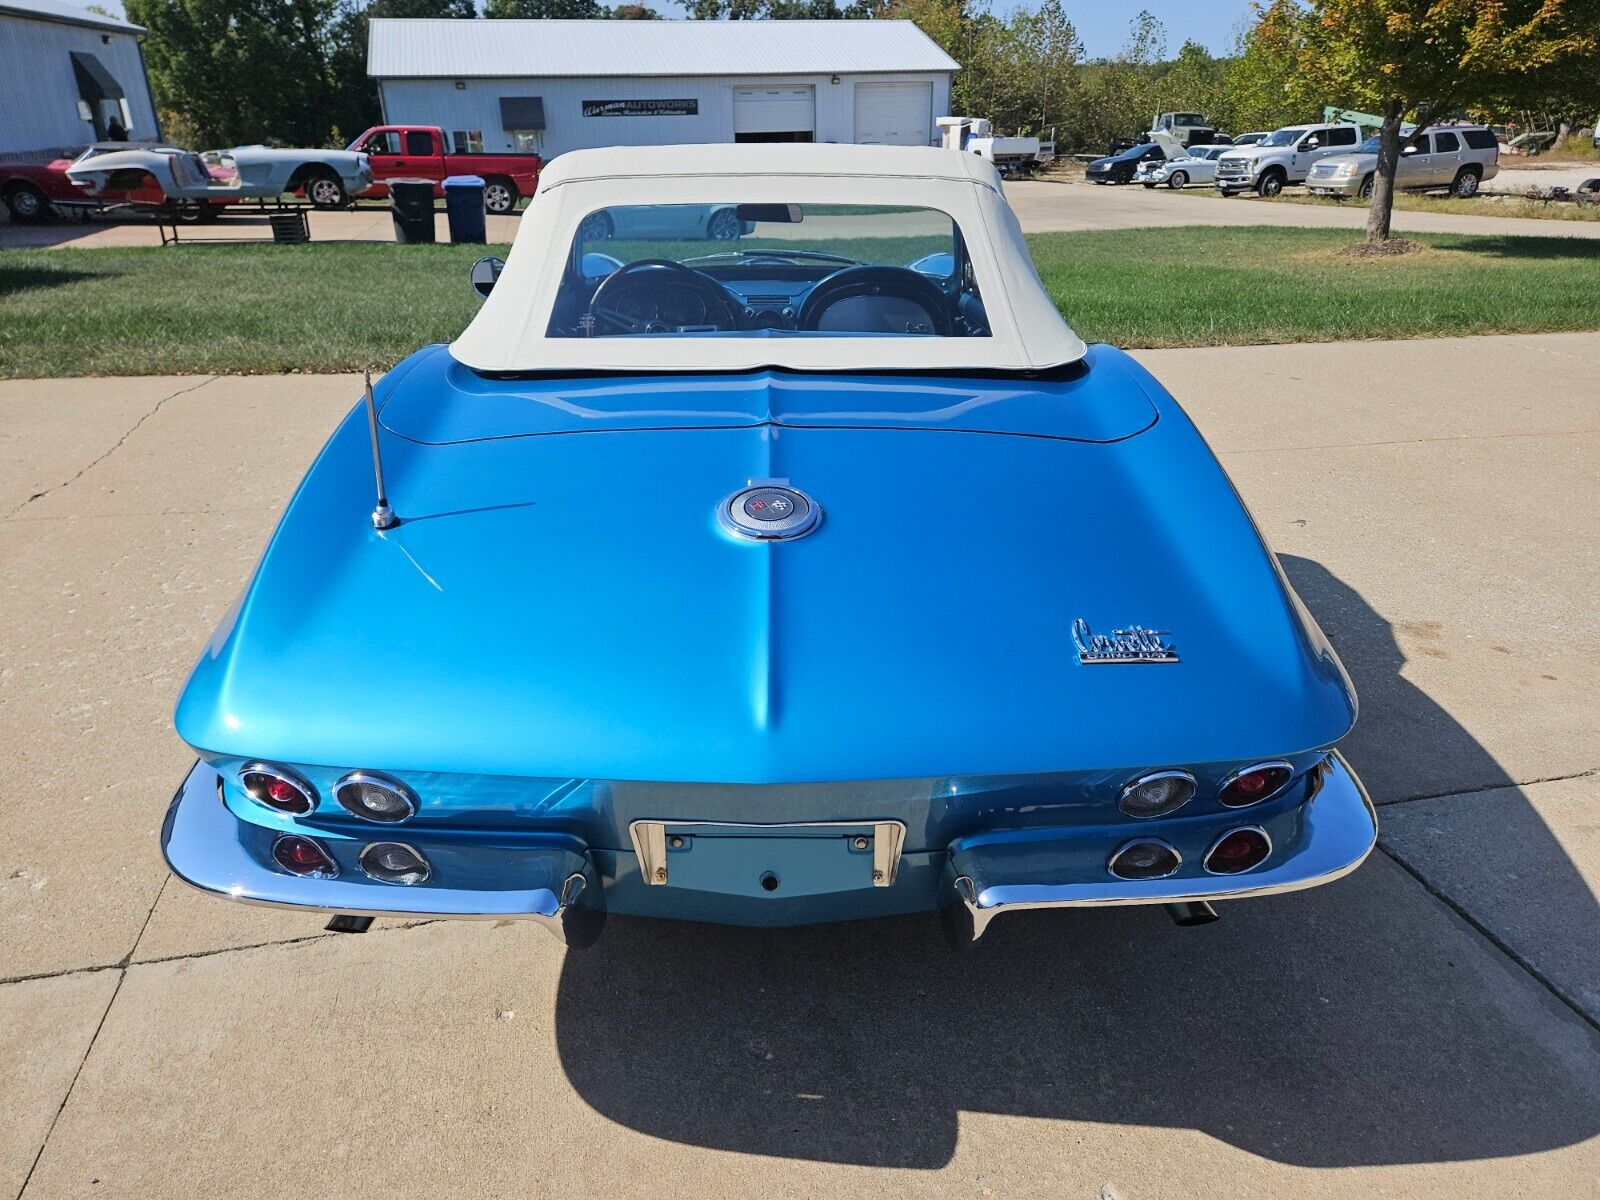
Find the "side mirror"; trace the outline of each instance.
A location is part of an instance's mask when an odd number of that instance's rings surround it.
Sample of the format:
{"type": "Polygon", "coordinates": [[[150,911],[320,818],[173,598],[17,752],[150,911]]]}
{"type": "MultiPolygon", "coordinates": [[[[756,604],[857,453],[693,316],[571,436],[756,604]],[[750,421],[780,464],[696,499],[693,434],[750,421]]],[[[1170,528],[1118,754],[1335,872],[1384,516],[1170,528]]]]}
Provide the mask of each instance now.
{"type": "Polygon", "coordinates": [[[470,280],[472,288],[481,300],[488,298],[505,265],[504,260],[497,257],[485,257],[474,261],[470,271],[470,280]]]}
{"type": "Polygon", "coordinates": [[[1320,145],[1319,139],[1314,138],[1310,138],[1301,144],[1301,149],[1308,151],[1317,149],[1320,145]]]}

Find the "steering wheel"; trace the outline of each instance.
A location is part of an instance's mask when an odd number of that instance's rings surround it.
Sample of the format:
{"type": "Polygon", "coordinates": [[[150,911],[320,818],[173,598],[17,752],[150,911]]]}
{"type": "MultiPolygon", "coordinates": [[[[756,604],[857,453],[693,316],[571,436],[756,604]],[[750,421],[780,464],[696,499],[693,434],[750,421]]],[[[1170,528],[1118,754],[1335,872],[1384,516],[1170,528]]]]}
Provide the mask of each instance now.
{"type": "MultiPolygon", "coordinates": [[[[828,310],[841,302],[856,298],[881,296],[909,302],[927,313],[928,332],[938,336],[952,336],[952,326],[948,299],[935,282],[921,273],[907,268],[877,265],[862,265],[843,268],[825,277],[816,284],[803,301],[797,319],[798,330],[817,331],[828,310]]],[[[850,330],[850,332],[872,332],[867,330],[850,330]]]]}
{"type": "Polygon", "coordinates": [[[641,259],[629,263],[612,272],[597,287],[588,305],[587,316],[597,323],[604,323],[624,333],[668,332],[667,324],[659,319],[635,317],[618,308],[619,298],[629,290],[662,286],[686,288],[702,299],[707,311],[707,324],[716,324],[719,329],[730,330],[739,328],[740,310],[728,292],[711,277],[675,261],[664,259],[641,259]],[[711,317],[720,310],[723,320],[715,321],[711,317]]]}

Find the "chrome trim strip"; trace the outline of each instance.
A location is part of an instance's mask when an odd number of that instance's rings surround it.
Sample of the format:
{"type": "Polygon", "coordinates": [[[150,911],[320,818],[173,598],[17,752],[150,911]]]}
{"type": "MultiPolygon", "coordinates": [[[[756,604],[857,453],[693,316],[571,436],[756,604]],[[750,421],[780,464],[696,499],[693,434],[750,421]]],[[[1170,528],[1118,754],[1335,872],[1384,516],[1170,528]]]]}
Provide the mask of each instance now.
{"type": "Polygon", "coordinates": [[[1107,862],[1106,871],[1115,878],[1128,882],[1149,882],[1170,877],[1181,868],[1183,861],[1182,854],[1173,845],[1161,838],[1148,837],[1132,839],[1124,843],[1115,851],[1107,862]],[[1130,877],[1118,874],[1115,870],[1115,864],[1124,853],[1136,846],[1154,844],[1173,854],[1174,864],[1171,870],[1161,875],[1153,876],[1130,877]]]}
{"type": "Polygon", "coordinates": [[[1189,772],[1176,769],[1169,769],[1144,774],[1126,783],[1119,793],[1118,808],[1124,815],[1140,820],[1150,820],[1169,816],[1181,809],[1198,793],[1198,785],[1195,777],[1189,772]],[[1146,783],[1169,778],[1182,779],[1190,785],[1190,795],[1171,808],[1155,813],[1138,813],[1129,811],[1124,805],[1129,794],[1146,783]]]}
{"type": "Polygon", "coordinates": [[[354,770],[341,777],[334,785],[332,789],[334,799],[345,811],[360,819],[383,825],[399,824],[415,816],[419,807],[418,798],[411,788],[396,778],[377,771],[354,770]],[[340,793],[347,784],[371,783],[396,793],[407,804],[407,812],[402,816],[391,818],[377,817],[346,802],[340,793]]]}
{"type": "Polygon", "coordinates": [[[670,883],[667,861],[666,830],[668,826],[691,831],[696,829],[747,830],[763,833],[791,829],[838,829],[842,836],[870,829],[873,840],[872,887],[888,887],[894,885],[907,831],[904,823],[896,820],[766,823],[647,819],[630,822],[629,834],[643,879],[650,885],[662,886],[670,883]]]}
{"type": "Polygon", "coordinates": [[[1226,777],[1218,787],[1218,802],[1222,807],[1232,810],[1240,810],[1257,805],[1281,793],[1294,778],[1295,772],[1292,764],[1282,760],[1268,760],[1239,769],[1226,777]],[[1283,782],[1275,789],[1243,804],[1230,804],[1221,798],[1229,787],[1241,777],[1250,773],[1268,769],[1281,769],[1287,772],[1283,782]]]}
{"type": "MultiPolygon", "coordinates": [[[[1377,813],[1365,789],[1341,754],[1333,750],[1313,772],[1322,771],[1316,792],[1301,810],[1309,830],[1304,844],[1274,864],[1233,876],[1219,875],[1172,877],[1156,881],[1107,881],[1059,885],[999,884],[980,889],[970,875],[962,874],[953,879],[956,902],[945,911],[960,913],[965,922],[959,936],[968,943],[979,940],[992,920],[1002,913],[1069,907],[1097,907],[1230,900],[1277,895],[1331,883],[1354,871],[1369,855],[1377,839],[1377,813]]],[[[954,923],[946,919],[947,932],[954,923]]]]}
{"type": "Polygon", "coordinates": [[[1271,858],[1274,846],[1270,834],[1260,825],[1243,825],[1231,828],[1220,835],[1213,842],[1202,859],[1202,866],[1209,874],[1225,878],[1243,876],[1259,868],[1271,858]],[[1210,859],[1222,841],[1231,836],[1241,832],[1255,832],[1260,834],[1267,844],[1267,853],[1257,864],[1238,872],[1215,872],[1209,865],[1210,859]]]}

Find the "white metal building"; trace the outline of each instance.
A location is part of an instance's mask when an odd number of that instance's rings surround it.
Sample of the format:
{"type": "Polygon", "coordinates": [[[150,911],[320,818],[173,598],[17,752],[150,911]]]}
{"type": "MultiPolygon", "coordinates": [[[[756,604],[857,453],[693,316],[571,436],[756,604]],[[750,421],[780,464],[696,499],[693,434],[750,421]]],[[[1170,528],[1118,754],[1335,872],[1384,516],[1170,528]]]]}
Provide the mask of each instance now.
{"type": "Polygon", "coordinates": [[[937,118],[949,113],[951,78],[959,66],[911,21],[752,21],[397,19],[371,20],[368,69],[377,82],[386,122],[441,126],[459,150],[559,152],[595,146],[757,141],[803,141],[917,145],[938,144],[937,118]]]}
{"type": "Polygon", "coordinates": [[[0,0],[0,155],[12,158],[47,156],[94,141],[107,140],[115,122],[136,139],[157,139],[160,135],[140,46],[143,28],[60,0],[0,0]]]}

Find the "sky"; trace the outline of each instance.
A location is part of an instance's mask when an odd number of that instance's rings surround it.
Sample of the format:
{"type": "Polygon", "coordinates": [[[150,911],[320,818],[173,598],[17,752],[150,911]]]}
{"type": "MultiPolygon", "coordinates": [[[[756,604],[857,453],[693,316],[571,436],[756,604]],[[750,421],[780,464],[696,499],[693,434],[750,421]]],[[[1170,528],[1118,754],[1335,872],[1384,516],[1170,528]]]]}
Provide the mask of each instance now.
{"type": "MultiPolygon", "coordinates": [[[[1248,10],[1248,0],[1115,0],[1111,3],[1080,3],[1075,0],[1064,0],[1068,17],[1074,23],[1089,58],[1113,56],[1126,41],[1130,22],[1140,9],[1147,8],[1167,28],[1169,56],[1175,54],[1186,39],[1201,43],[1214,53],[1229,52],[1235,41],[1235,32],[1248,10]]],[[[683,9],[674,3],[657,0],[653,6],[664,13],[680,15],[683,9]]],[[[120,0],[99,0],[103,7],[120,15],[123,9],[120,0]]],[[[995,10],[1004,13],[1015,6],[1007,0],[995,0],[995,10]]]]}

